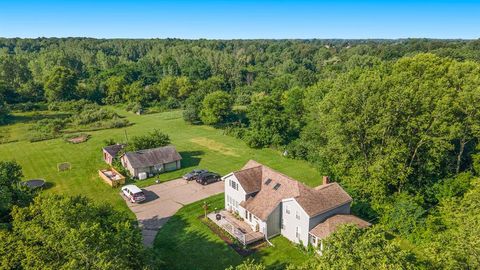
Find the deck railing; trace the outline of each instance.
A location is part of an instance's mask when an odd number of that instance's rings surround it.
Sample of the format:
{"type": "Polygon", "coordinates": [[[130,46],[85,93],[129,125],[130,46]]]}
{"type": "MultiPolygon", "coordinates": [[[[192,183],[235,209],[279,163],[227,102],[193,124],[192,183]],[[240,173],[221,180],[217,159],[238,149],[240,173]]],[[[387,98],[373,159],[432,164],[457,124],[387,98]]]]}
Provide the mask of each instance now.
{"type": "Polygon", "coordinates": [[[229,218],[223,216],[222,218],[226,223],[222,224],[222,228],[228,232],[233,236],[239,240],[243,245],[247,245],[258,240],[258,232],[252,232],[248,233],[244,232],[240,229],[238,227],[233,221],[229,220],[229,218]]]}

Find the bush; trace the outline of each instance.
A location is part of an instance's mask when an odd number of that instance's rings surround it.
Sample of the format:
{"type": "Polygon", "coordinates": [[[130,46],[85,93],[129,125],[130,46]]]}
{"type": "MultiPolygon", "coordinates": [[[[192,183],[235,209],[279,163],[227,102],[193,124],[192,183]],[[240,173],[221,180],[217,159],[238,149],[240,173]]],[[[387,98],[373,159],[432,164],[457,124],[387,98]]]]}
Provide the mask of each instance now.
{"type": "Polygon", "coordinates": [[[24,102],[26,103],[22,103],[14,104],[10,105],[11,110],[15,111],[26,112],[37,111],[42,110],[46,110],[47,108],[46,104],[42,103],[24,102]]]}
{"type": "Polygon", "coordinates": [[[298,139],[297,139],[288,144],[286,148],[287,153],[287,157],[295,159],[301,159],[306,160],[307,158],[308,152],[308,148],[306,144],[302,140],[298,139]]]}
{"type": "Polygon", "coordinates": [[[146,149],[156,148],[168,145],[170,142],[169,136],[155,129],[154,131],[142,136],[136,136],[132,138],[127,147],[129,151],[136,151],[146,149]]]}
{"type": "Polygon", "coordinates": [[[232,136],[240,139],[244,139],[247,130],[245,128],[237,126],[227,126],[224,131],[226,135],[232,136]]]}
{"type": "Polygon", "coordinates": [[[71,112],[79,112],[83,110],[86,105],[94,105],[98,106],[98,105],[89,101],[83,99],[81,100],[76,100],[60,102],[50,102],[48,105],[48,110],[54,111],[71,112]]]}
{"type": "Polygon", "coordinates": [[[114,112],[111,111],[107,109],[99,107],[98,105],[88,105],[84,107],[84,108],[80,113],[74,116],[72,123],[75,125],[85,125],[105,120],[108,120],[116,118],[120,118],[120,116],[114,112]]]}
{"type": "Polygon", "coordinates": [[[167,109],[176,109],[181,107],[181,104],[179,100],[175,98],[171,97],[170,97],[166,100],[165,105],[167,109]]]}
{"type": "Polygon", "coordinates": [[[6,123],[8,118],[9,110],[8,105],[7,107],[6,103],[1,103],[0,101],[0,125],[6,123]]]}
{"type": "Polygon", "coordinates": [[[114,118],[106,123],[108,123],[108,125],[104,127],[107,128],[119,128],[128,126],[130,123],[127,119],[119,118],[114,118]]]}
{"type": "Polygon", "coordinates": [[[143,111],[143,106],[139,103],[129,103],[127,104],[125,109],[130,112],[137,113],[142,113],[143,111]]]}
{"type": "Polygon", "coordinates": [[[38,120],[35,125],[31,126],[29,129],[30,132],[29,137],[29,141],[32,142],[47,140],[59,137],[61,133],[61,130],[65,128],[67,120],[63,119],[47,119],[38,120]]]}

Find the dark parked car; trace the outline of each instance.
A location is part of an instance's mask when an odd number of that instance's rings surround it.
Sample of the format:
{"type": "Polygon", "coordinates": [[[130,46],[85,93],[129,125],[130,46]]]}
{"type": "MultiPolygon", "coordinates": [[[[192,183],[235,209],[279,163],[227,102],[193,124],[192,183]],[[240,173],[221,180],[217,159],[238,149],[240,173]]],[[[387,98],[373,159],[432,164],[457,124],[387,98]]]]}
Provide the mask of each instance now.
{"type": "Polygon", "coordinates": [[[215,173],[207,172],[208,173],[203,173],[197,176],[196,182],[200,184],[205,185],[220,181],[221,180],[221,176],[219,174],[215,173]]]}
{"type": "Polygon", "coordinates": [[[205,173],[208,173],[208,170],[198,169],[196,169],[188,173],[183,176],[183,179],[189,181],[196,180],[198,175],[205,173]]]}

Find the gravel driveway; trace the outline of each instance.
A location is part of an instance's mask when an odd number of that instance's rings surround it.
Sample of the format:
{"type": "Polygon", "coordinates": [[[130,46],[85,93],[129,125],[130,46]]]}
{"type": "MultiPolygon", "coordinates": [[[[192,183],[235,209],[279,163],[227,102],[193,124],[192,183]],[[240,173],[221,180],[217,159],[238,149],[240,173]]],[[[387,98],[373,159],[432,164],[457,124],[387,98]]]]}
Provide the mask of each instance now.
{"type": "Polygon", "coordinates": [[[124,198],[128,206],[135,214],[142,230],[143,242],[146,246],[152,246],[154,240],[157,232],[168,220],[172,216],[183,206],[212,196],[224,192],[224,185],[223,181],[204,186],[193,181],[189,182],[182,179],[177,179],[171,181],[142,188],[147,198],[146,201],[139,204],[134,204],[124,198]]]}

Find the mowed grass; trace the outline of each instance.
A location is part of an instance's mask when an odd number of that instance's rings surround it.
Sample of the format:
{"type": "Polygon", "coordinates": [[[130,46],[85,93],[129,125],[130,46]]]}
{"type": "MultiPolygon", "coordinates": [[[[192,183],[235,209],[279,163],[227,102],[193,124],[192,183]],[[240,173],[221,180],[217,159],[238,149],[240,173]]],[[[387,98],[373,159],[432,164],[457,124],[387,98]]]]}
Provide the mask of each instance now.
{"type": "MultiPolygon", "coordinates": [[[[321,175],[306,162],[288,159],[282,156],[280,152],[272,149],[250,149],[243,141],[223,134],[223,131],[207,126],[194,126],[183,122],[181,110],[140,116],[116,108],[112,108],[122,115],[126,116],[133,125],[122,129],[113,129],[87,132],[93,136],[87,142],[79,144],[70,144],[60,139],[31,143],[26,140],[28,127],[37,119],[18,115],[16,124],[0,127],[0,130],[8,132],[11,138],[19,141],[0,145],[0,160],[16,160],[23,168],[25,179],[45,178],[51,186],[44,192],[71,195],[83,195],[101,203],[108,203],[134,217],[119,194],[119,189],[112,189],[98,177],[97,170],[107,167],[102,158],[102,149],[104,140],[111,138],[122,142],[133,136],[141,135],[156,129],[168,134],[182,156],[182,169],[160,175],[151,179],[136,182],[140,187],[154,184],[156,180],[166,181],[180,177],[185,173],[195,168],[202,168],[217,172],[223,175],[241,168],[250,159],[254,159],[309,185],[315,186],[321,183],[321,175]],[[59,162],[71,162],[72,170],[61,172],[56,171],[59,162]]],[[[244,259],[229,247],[206,226],[196,218],[202,213],[200,201],[181,209],[160,231],[155,241],[155,249],[159,249],[162,257],[169,269],[220,269],[241,263],[244,259]]],[[[274,268],[290,263],[302,262],[306,256],[297,249],[287,240],[281,237],[271,239],[275,247],[268,247],[250,256],[274,268]]],[[[211,208],[223,208],[223,194],[208,199],[211,203],[211,208]]]]}
{"type": "Polygon", "coordinates": [[[97,170],[108,166],[103,162],[101,149],[104,145],[104,140],[111,138],[122,142],[133,136],[142,135],[152,130],[157,129],[169,135],[173,144],[183,157],[181,170],[166,173],[153,178],[136,182],[141,187],[154,184],[156,180],[165,181],[178,178],[194,168],[204,168],[222,174],[222,175],[241,168],[250,158],[265,164],[307,184],[313,186],[320,184],[321,180],[320,174],[306,162],[288,159],[282,156],[280,152],[272,149],[251,149],[241,140],[223,134],[223,131],[207,126],[201,126],[190,125],[184,122],[181,111],[174,111],[145,115],[137,115],[118,108],[112,108],[118,113],[127,117],[133,125],[125,128],[94,131],[88,133],[92,135],[91,139],[84,143],[78,144],[68,144],[62,138],[32,143],[28,142],[25,138],[28,127],[36,119],[27,116],[17,115],[18,120],[16,124],[0,127],[0,131],[7,129],[10,134],[10,139],[18,139],[19,141],[0,145],[0,160],[16,160],[23,168],[25,179],[38,178],[44,178],[53,186],[45,192],[72,195],[83,195],[99,202],[107,202],[119,209],[127,210],[126,205],[118,194],[120,190],[111,188],[100,180],[97,174],[97,170]],[[69,171],[57,172],[57,164],[62,162],[70,162],[73,168],[69,171]]]}
{"type": "MultiPolygon", "coordinates": [[[[222,269],[240,264],[244,260],[249,259],[255,259],[255,261],[264,263],[270,269],[282,269],[287,265],[291,263],[299,264],[308,259],[309,255],[301,251],[286,239],[280,236],[271,239],[273,246],[267,246],[262,248],[257,252],[245,258],[241,256],[228,246],[204,224],[197,218],[203,214],[203,200],[186,206],[176,213],[162,228],[157,235],[154,243],[154,247],[165,264],[166,269],[213,269],[222,269]]],[[[224,202],[224,195],[220,194],[207,199],[210,209],[219,208],[223,208],[224,202]]]]}

